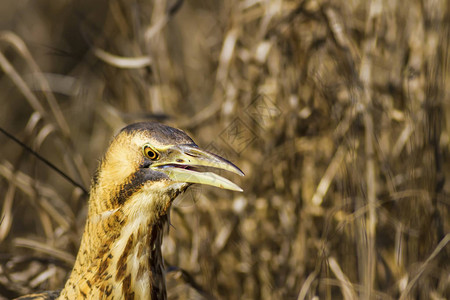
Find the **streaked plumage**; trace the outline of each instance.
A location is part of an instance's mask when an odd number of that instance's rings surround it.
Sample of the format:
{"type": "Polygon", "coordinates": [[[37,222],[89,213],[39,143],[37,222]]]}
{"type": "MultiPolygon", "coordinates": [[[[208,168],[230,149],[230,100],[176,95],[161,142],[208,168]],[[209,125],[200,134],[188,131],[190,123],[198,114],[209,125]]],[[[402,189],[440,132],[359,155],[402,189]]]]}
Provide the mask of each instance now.
{"type": "MultiPolygon", "coordinates": [[[[206,184],[238,191],[242,191],[239,187],[222,177],[211,172],[204,172],[204,168],[224,169],[243,176],[241,171],[229,161],[198,148],[191,138],[182,131],[157,123],[144,123],[132,124],[126,127],[115,137],[101,162],[92,182],[89,203],[88,217],[77,258],[70,277],[59,295],[59,299],[166,299],[166,293],[161,246],[164,228],[168,222],[168,215],[172,201],[192,183],[206,184]]],[[[58,295],[57,291],[45,294],[29,295],[22,299],[55,299],[58,295]]]]}

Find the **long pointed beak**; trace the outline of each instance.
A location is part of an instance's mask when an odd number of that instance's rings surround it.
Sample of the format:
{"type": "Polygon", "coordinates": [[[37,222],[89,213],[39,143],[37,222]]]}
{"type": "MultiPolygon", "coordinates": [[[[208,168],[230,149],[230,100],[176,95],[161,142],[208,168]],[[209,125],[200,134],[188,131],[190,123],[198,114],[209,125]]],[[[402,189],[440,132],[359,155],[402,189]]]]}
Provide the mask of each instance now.
{"type": "Polygon", "coordinates": [[[166,174],[171,180],[179,182],[196,183],[214,186],[224,189],[243,192],[242,188],[225,178],[212,172],[206,171],[201,171],[208,168],[225,170],[239,175],[244,177],[244,173],[239,168],[229,161],[219,156],[201,149],[195,146],[189,145],[175,145],[166,150],[167,156],[152,164],[150,168],[166,174]]]}

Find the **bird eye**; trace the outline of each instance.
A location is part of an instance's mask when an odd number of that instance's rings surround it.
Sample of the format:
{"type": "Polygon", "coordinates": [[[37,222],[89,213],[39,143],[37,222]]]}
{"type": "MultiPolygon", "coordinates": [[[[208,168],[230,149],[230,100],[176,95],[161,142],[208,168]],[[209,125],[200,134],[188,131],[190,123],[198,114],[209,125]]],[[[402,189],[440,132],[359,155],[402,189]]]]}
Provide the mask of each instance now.
{"type": "Polygon", "coordinates": [[[159,153],[150,146],[149,145],[145,145],[143,148],[144,155],[148,158],[152,160],[157,160],[159,157],[159,153]]]}

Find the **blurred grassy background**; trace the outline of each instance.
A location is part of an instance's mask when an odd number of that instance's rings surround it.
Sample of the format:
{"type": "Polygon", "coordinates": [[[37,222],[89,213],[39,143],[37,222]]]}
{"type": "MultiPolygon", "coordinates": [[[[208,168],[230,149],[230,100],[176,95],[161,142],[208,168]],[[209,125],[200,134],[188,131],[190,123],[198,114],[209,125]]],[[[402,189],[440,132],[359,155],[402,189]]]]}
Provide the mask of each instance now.
{"type": "MultiPolygon", "coordinates": [[[[0,1],[0,125],[87,188],[98,161],[112,136],[124,125],[139,120],[156,120],[186,130],[199,145],[226,157],[241,167],[247,176],[233,179],[246,190],[242,194],[195,186],[176,202],[172,212],[172,227],[164,242],[164,256],[176,283],[170,282],[170,299],[323,299],[450,299],[450,167],[449,163],[450,103],[449,55],[450,5],[446,0],[410,1],[293,1],[271,0],[219,1],[69,0],[4,0],[0,1]]],[[[86,215],[86,195],[7,137],[0,134],[0,298],[8,299],[31,291],[61,288],[73,263],[86,215]]]]}

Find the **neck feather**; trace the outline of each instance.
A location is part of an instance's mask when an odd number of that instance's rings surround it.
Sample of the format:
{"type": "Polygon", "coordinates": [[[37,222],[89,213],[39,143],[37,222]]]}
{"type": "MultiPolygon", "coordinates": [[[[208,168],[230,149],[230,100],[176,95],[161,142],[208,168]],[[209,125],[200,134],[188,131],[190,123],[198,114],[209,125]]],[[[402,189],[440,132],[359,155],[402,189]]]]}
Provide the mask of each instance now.
{"type": "MultiPolygon", "coordinates": [[[[75,264],[70,277],[61,293],[61,299],[76,299],[86,297],[90,299],[149,299],[166,299],[164,268],[161,250],[163,232],[168,222],[168,212],[171,201],[170,197],[161,202],[161,195],[154,195],[159,200],[151,199],[151,194],[138,193],[129,198],[124,206],[96,214],[94,209],[90,209],[88,218],[75,264]],[[137,206],[136,203],[144,203],[137,206]]],[[[92,193],[90,201],[98,202],[92,193]]]]}

